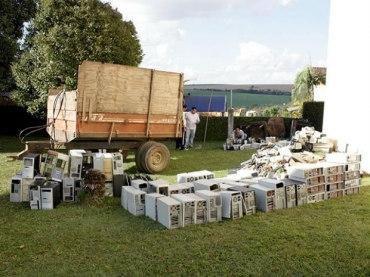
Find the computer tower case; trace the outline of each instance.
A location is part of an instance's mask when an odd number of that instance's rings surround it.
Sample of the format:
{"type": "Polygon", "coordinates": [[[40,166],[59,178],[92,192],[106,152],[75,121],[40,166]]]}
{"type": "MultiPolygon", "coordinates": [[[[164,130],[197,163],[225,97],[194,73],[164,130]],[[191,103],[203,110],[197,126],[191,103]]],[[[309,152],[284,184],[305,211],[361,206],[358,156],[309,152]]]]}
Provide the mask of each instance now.
{"type": "Polygon", "coordinates": [[[186,226],[195,224],[196,220],[196,203],[195,199],[185,194],[174,194],[170,196],[175,199],[181,203],[182,207],[182,226],[186,226]]]}
{"type": "Polygon", "coordinates": [[[224,218],[237,219],[242,217],[243,215],[243,209],[247,209],[245,208],[245,204],[244,202],[240,191],[220,191],[220,192],[222,199],[222,217],[224,218]]]}
{"type": "Polygon", "coordinates": [[[58,156],[58,152],[52,150],[48,150],[46,155],[43,169],[42,176],[49,178],[51,178],[52,172],[55,165],[57,161],[58,156]]]}
{"type": "Polygon", "coordinates": [[[22,176],[21,174],[17,175],[17,174],[11,178],[10,187],[10,202],[22,202],[23,195],[23,191],[22,176]]]}
{"type": "Polygon", "coordinates": [[[194,193],[188,193],[186,195],[194,199],[196,202],[195,212],[196,216],[195,220],[195,224],[205,223],[208,222],[207,207],[207,203],[206,199],[194,193]]]}
{"type": "Polygon", "coordinates": [[[60,183],[55,181],[48,181],[42,186],[41,187],[41,209],[46,210],[54,209],[57,205],[59,205],[61,201],[60,188],[60,183]]]}
{"type": "Polygon", "coordinates": [[[113,193],[114,197],[121,197],[121,186],[123,186],[124,182],[124,178],[123,157],[121,153],[117,152],[113,153],[112,154],[112,158],[113,178],[113,193]]]}
{"type": "Polygon", "coordinates": [[[168,189],[170,197],[173,194],[186,194],[190,193],[191,190],[192,189],[187,186],[182,184],[172,184],[174,185],[169,185],[168,189]]]}
{"type": "Polygon", "coordinates": [[[294,180],[301,179],[299,180],[304,179],[310,178],[316,176],[324,175],[324,171],[323,166],[322,166],[318,164],[305,164],[301,163],[303,164],[298,164],[287,168],[287,173],[289,177],[289,179],[296,179],[294,180]]]}
{"type": "Polygon", "coordinates": [[[40,154],[32,153],[27,153],[23,158],[23,163],[22,178],[34,178],[34,176],[40,173],[40,154]]]}
{"type": "Polygon", "coordinates": [[[106,178],[106,180],[113,180],[113,164],[112,160],[113,158],[112,153],[103,153],[103,172],[106,178]]]}
{"type": "Polygon", "coordinates": [[[63,178],[62,187],[62,201],[68,202],[72,202],[75,201],[75,178],[67,177],[65,178],[63,178]]]}
{"type": "Polygon", "coordinates": [[[94,152],[92,153],[93,159],[93,168],[96,169],[101,170],[99,171],[103,172],[103,153],[101,152],[94,152]]]}
{"type": "MultiPolygon", "coordinates": [[[[284,183],[285,193],[286,208],[289,208],[294,207],[298,205],[297,198],[297,194],[296,185],[300,182],[291,179],[285,178],[280,180],[280,181],[284,183]]],[[[304,194],[304,198],[306,201],[306,194],[304,194]]],[[[301,194],[300,197],[302,197],[301,194]]]]}
{"type": "Polygon", "coordinates": [[[111,180],[107,181],[105,181],[105,196],[109,197],[113,197],[114,196],[113,185],[113,181],[111,180]]]}
{"type": "Polygon", "coordinates": [[[223,183],[219,183],[219,186],[221,191],[224,191],[229,190],[227,189],[233,187],[233,185],[231,185],[223,183]]]}
{"type": "Polygon", "coordinates": [[[128,210],[128,193],[133,192],[131,191],[136,191],[136,189],[130,186],[122,186],[121,199],[121,204],[124,209],[128,210]]]}
{"type": "Polygon", "coordinates": [[[93,161],[93,156],[92,152],[88,151],[86,153],[82,153],[82,163],[81,176],[82,180],[84,178],[86,174],[89,169],[93,169],[94,168],[93,161]]]}
{"type": "Polygon", "coordinates": [[[145,215],[145,192],[140,190],[129,190],[126,192],[127,198],[127,205],[128,209],[127,210],[133,215],[137,216],[141,215],[145,215]]]}
{"type": "Polygon", "coordinates": [[[215,178],[215,173],[207,170],[202,170],[193,172],[191,172],[198,176],[198,179],[211,179],[215,178]]]}
{"type": "Polygon", "coordinates": [[[180,183],[180,184],[189,188],[189,193],[194,193],[195,189],[194,191],[194,186],[193,182],[187,182],[183,183],[180,183]]]}
{"type": "Polygon", "coordinates": [[[275,189],[275,209],[282,209],[286,208],[286,194],[284,184],[285,183],[280,180],[279,180],[268,178],[264,178],[266,179],[259,179],[258,182],[260,185],[265,186],[269,188],[275,189]]]}
{"type": "Polygon", "coordinates": [[[136,189],[141,190],[147,193],[149,192],[149,188],[148,181],[146,181],[142,179],[134,179],[132,180],[131,181],[131,186],[136,189]]]}
{"type": "Polygon", "coordinates": [[[69,177],[74,178],[80,179],[81,178],[82,162],[82,154],[87,152],[85,150],[73,149],[69,151],[69,159],[70,157],[69,166],[69,177]]]}
{"type": "Polygon", "coordinates": [[[183,227],[182,222],[183,224],[182,206],[181,202],[171,197],[165,196],[163,197],[157,198],[157,204],[158,222],[165,226],[166,228],[171,229],[182,227],[183,227]]]}
{"type": "Polygon", "coordinates": [[[220,184],[219,182],[214,180],[215,179],[204,179],[200,180],[197,180],[193,182],[195,191],[200,190],[208,190],[217,192],[221,191],[220,184]]]}
{"type": "Polygon", "coordinates": [[[356,186],[351,186],[353,187],[345,188],[344,191],[344,196],[355,194],[361,193],[360,192],[360,186],[354,187],[356,186]]]}
{"type": "Polygon", "coordinates": [[[253,184],[249,186],[255,190],[256,202],[257,209],[264,212],[270,212],[276,210],[276,206],[275,189],[260,185],[261,184],[253,184]]]}
{"type": "Polygon", "coordinates": [[[343,176],[345,181],[350,180],[357,179],[361,178],[361,175],[360,170],[353,170],[351,171],[346,171],[344,172],[344,176],[343,176]]]}
{"type": "Polygon", "coordinates": [[[157,199],[161,197],[165,197],[164,195],[157,193],[146,193],[145,196],[145,214],[152,219],[157,221],[158,220],[157,207],[157,199]]]}
{"type": "Polygon", "coordinates": [[[80,195],[79,195],[82,191],[83,193],[83,186],[82,188],[83,180],[81,179],[76,179],[74,180],[75,182],[75,192],[74,190],[75,195],[74,196],[75,202],[79,202],[80,200],[80,195]]]}
{"type": "Polygon", "coordinates": [[[307,204],[318,202],[319,202],[323,201],[327,199],[327,194],[326,192],[322,192],[322,193],[307,195],[307,204]]]}
{"type": "Polygon", "coordinates": [[[155,192],[161,194],[166,195],[164,196],[169,196],[168,188],[169,188],[170,183],[165,180],[161,179],[157,179],[157,180],[148,181],[149,189],[149,193],[155,192]]]}
{"type": "Polygon", "coordinates": [[[352,163],[361,162],[361,155],[357,153],[344,153],[338,152],[336,153],[331,153],[325,154],[325,160],[328,162],[341,163],[345,164],[348,163],[352,163]]]}
{"type": "Polygon", "coordinates": [[[207,218],[209,222],[215,222],[222,221],[222,198],[220,192],[216,192],[208,190],[199,190],[195,192],[195,194],[207,200],[207,218]]]}
{"type": "Polygon", "coordinates": [[[230,188],[227,190],[232,191],[237,191],[241,192],[242,197],[245,205],[243,205],[243,213],[246,215],[256,214],[256,202],[255,193],[253,188],[247,188],[240,186],[234,186],[230,188]]]}
{"type": "Polygon", "coordinates": [[[339,174],[344,172],[344,164],[341,164],[329,162],[318,162],[317,165],[322,167],[323,169],[323,173],[324,175],[339,174]]]}
{"type": "Polygon", "coordinates": [[[59,182],[62,182],[63,179],[65,174],[65,171],[67,168],[69,160],[69,155],[58,153],[56,159],[55,164],[52,169],[51,178],[51,180],[59,182]]]}
{"type": "Polygon", "coordinates": [[[350,180],[345,180],[344,183],[344,187],[345,189],[353,187],[361,186],[361,179],[354,179],[350,180]]]}
{"type": "Polygon", "coordinates": [[[342,197],[346,194],[344,194],[344,188],[343,190],[339,190],[331,191],[327,192],[327,196],[326,197],[327,199],[338,198],[342,197]]]}
{"type": "Polygon", "coordinates": [[[189,173],[179,173],[181,174],[177,174],[177,182],[179,183],[183,183],[192,182],[199,179],[199,176],[195,175],[197,174],[189,173]]]}
{"type": "Polygon", "coordinates": [[[36,176],[33,178],[22,178],[22,202],[29,202],[29,185],[30,185],[34,182],[35,178],[39,178],[36,176]]]}
{"type": "Polygon", "coordinates": [[[39,180],[34,180],[34,182],[33,183],[29,185],[29,193],[30,205],[31,209],[41,209],[41,204],[42,200],[41,193],[41,189],[47,181],[45,178],[45,180],[41,179],[37,179],[39,180]]]}
{"type": "Polygon", "coordinates": [[[311,186],[307,186],[307,193],[308,197],[310,195],[320,194],[326,192],[326,186],[325,184],[321,184],[319,185],[311,186]]]}

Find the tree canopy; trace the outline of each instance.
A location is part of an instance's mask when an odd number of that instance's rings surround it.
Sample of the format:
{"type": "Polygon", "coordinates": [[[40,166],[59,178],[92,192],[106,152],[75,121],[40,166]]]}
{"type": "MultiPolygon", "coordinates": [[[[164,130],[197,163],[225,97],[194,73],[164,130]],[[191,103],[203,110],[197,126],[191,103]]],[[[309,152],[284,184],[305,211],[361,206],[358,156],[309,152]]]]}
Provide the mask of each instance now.
{"type": "Polygon", "coordinates": [[[130,21],[123,21],[122,16],[119,12],[111,7],[109,3],[103,3],[98,0],[40,0],[38,10],[34,19],[30,22],[23,45],[23,51],[19,58],[14,64],[12,70],[19,90],[12,93],[18,104],[27,107],[29,113],[41,116],[45,114],[46,110],[47,93],[49,89],[56,89],[60,88],[71,89],[77,89],[77,80],[78,66],[85,60],[98,61],[103,62],[137,66],[142,62],[143,54],[134,24],[130,21]]]}
{"type": "Polygon", "coordinates": [[[294,102],[299,101],[313,101],[314,87],[321,84],[326,84],[326,70],[323,70],[323,68],[317,68],[308,66],[297,73],[294,83],[294,87],[292,95],[292,99],[294,102]]]}
{"type": "Polygon", "coordinates": [[[24,23],[29,21],[34,15],[36,10],[36,0],[0,0],[0,92],[10,92],[14,84],[11,72],[11,65],[19,49],[19,45],[18,40],[22,38],[23,34],[23,27],[24,23]]]}

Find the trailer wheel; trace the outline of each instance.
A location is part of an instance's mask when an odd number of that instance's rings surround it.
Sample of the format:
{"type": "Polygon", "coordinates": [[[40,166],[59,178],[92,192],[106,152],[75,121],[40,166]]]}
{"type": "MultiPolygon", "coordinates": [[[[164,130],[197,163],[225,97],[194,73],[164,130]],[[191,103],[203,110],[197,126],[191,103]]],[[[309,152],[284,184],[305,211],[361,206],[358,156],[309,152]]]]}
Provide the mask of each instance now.
{"type": "Polygon", "coordinates": [[[166,169],[168,167],[170,159],[170,153],[168,149],[164,144],[160,143],[155,143],[155,144],[146,149],[144,159],[142,159],[143,165],[143,169],[148,173],[159,173],[166,169]]]}
{"type": "Polygon", "coordinates": [[[144,164],[143,159],[145,158],[143,157],[145,154],[147,149],[151,146],[157,142],[152,141],[148,141],[143,143],[137,148],[135,155],[135,161],[137,169],[140,172],[145,172],[145,170],[143,166],[144,164]]]}

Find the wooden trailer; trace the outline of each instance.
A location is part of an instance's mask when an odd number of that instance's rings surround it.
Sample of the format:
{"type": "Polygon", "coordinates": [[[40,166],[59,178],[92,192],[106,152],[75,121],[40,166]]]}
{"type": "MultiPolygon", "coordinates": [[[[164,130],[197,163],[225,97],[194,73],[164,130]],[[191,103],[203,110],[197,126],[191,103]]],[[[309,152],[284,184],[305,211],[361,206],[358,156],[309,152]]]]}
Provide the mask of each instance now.
{"type": "Polygon", "coordinates": [[[106,63],[85,61],[79,66],[78,77],[78,90],[67,91],[63,90],[50,90],[47,105],[47,131],[50,136],[50,142],[26,142],[26,152],[49,149],[105,149],[114,151],[121,150],[126,156],[130,149],[136,149],[135,161],[139,171],[150,173],[162,172],[169,165],[170,155],[166,145],[154,141],[163,139],[181,137],[184,74],[106,63]]]}

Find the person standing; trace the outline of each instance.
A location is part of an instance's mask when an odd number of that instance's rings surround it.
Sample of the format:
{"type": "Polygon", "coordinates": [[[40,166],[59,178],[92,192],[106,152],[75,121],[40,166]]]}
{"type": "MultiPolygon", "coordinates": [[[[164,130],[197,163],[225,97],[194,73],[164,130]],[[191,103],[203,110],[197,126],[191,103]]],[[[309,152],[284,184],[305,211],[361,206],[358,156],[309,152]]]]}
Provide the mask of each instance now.
{"type": "Polygon", "coordinates": [[[193,146],[193,142],[195,135],[196,130],[196,126],[200,121],[199,115],[198,115],[196,107],[192,107],[191,110],[192,111],[187,112],[185,116],[186,120],[186,136],[185,149],[189,148],[188,147],[192,148],[193,146]]]}
{"type": "Polygon", "coordinates": [[[185,116],[186,116],[187,105],[184,104],[183,107],[182,124],[182,137],[176,138],[176,149],[180,150],[184,150],[185,148],[186,129],[186,120],[185,116]]]}

